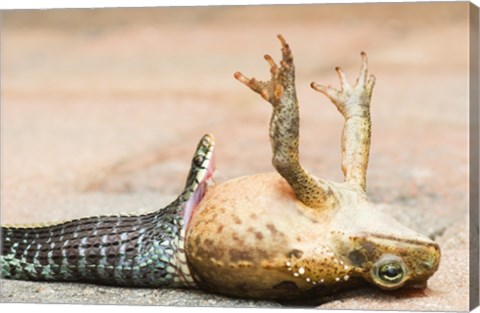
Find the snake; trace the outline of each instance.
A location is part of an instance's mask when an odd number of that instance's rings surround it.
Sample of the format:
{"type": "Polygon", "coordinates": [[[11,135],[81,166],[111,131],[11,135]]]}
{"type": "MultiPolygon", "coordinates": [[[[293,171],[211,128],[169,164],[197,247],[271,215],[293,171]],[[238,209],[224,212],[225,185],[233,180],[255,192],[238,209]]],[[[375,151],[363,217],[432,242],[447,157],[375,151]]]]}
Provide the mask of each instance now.
{"type": "Polygon", "coordinates": [[[184,189],[176,199],[164,208],[144,214],[122,214],[86,217],[67,221],[41,225],[1,226],[2,254],[0,258],[3,278],[23,280],[46,281],[76,281],[102,283],[108,285],[147,287],[192,287],[194,283],[187,264],[184,244],[186,228],[194,207],[204,196],[207,182],[212,176],[214,169],[214,137],[210,134],[206,134],[201,139],[194,153],[184,189]]]}

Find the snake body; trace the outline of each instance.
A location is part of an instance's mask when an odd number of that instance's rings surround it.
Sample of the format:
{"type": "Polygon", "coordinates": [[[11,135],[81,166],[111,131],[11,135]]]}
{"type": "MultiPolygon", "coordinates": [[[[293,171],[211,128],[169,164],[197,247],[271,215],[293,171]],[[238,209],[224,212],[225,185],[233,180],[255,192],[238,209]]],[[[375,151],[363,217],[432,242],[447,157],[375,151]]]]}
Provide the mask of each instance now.
{"type": "Polygon", "coordinates": [[[9,226],[1,227],[2,254],[0,258],[3,278],[30,280],[78,281],[128,286],[149,287],[170,286],[168,287],[195,286],[188,267],[184,249],[184,239],[187,225],[193,208],[200,200],[205,192],[205,184],[212,174],[213,138],[206,134],[201,140],[196,150],[184,190],[173,202],[164,208],[151,213],[136,215],[119,215],[88,217],[44,226],[9,226]]]}

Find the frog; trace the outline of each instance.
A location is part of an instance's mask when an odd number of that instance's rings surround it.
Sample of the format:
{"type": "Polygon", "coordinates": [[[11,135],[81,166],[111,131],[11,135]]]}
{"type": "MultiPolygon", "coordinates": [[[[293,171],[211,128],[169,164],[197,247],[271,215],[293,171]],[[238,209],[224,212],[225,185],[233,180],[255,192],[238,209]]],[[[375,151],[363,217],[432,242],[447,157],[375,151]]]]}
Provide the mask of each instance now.
{"type": "Polygon", "coordinates": [[[366,282],[387,291],[404,287],[425,288],[426,282],[439,267],[440,249],[437,243],[425,236],[402,225],[369,201],[366,192],[366,177],[371,137],[370,103],[376,76],[368,75],[368,62],[366,53],[362,51],[360,73],[355,85],[350,85],[342,68],[336,67],[340,82],[340,89],[311,82],[312,88],[326,96],[335,106],[345,119],[341,141],[342,162],[341,166],[345,179],[340,183],[317,178],[301,165],[299,159],[299,110],[295,84],[295,70],[291,48],[282,35],[278,35],[282,48],[282,59],[279,67],[270,55],[263,56],[270,66],[270,81],[260,81],[237,72],[233,76],[272,105],[273,111],[270,121],[269,135],[273,154],[272,163],[276,171],[237,178],[211,187],[191,219],[186,241],[187,258],[196,284],[208,290],[232,296],[265,299],[292,299],[325,296],[366,282]]]}
{"type": "Polygon", "coordinates": [[[279,67],[270,55],[264,55],[270,67],[271,80],[263,82],[236,72],[233,76],[272,105],[273,109],[269,130],[274,172],[254,174],[215,184],[216,161],[214,136],[208,133],[201,138],[194,153],[183,191],[169,205],[149,213],[95,216],[37,225],[6,225],[1,227],[2,253],[0,257],[3,278],[40,281],[71,281],[130,287],[173,288],[193,288],[237,298],[280,300],[314,299],[366,284],[386,290],[412,287],[425,289],[427,280],[437,271],[441,255],[439,245],[427,237],[402,225],[369,201],[366,192],[366,177],[371,136],[370,103],[376,77],[368,74],[367,55],[362,51],[360,73],[355,85],[350,85],[342,69],[336,68],[340,81],[340,89],[312,83],[312,88],[328,97],[345,119],[341,141],[343,182],[335,182],[317,178],[306,170],[299,162],[299,112],[295,83],[295,71],[292,51],[283,36],[278,35],[282,48],[282,59],[279,67]]]}

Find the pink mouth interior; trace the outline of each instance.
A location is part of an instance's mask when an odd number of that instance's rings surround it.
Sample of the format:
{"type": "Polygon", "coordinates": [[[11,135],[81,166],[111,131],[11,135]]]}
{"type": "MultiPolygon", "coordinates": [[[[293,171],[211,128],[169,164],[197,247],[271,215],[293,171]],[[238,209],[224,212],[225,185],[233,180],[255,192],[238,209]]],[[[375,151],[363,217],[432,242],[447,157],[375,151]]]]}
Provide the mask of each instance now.
{"type": "Polygon", "coordinates": [[[215,154],[213,150],[212,156],[208,165],[207,171],[205,175],[190,198],[185,205],[185,209],[183,218],[184,220],[184,226],[185,230],[188,226],[195,209],[200,202],[203,198],[208,188],[208,184],[209,180],[213,177],[215,170],[215,154]]]}

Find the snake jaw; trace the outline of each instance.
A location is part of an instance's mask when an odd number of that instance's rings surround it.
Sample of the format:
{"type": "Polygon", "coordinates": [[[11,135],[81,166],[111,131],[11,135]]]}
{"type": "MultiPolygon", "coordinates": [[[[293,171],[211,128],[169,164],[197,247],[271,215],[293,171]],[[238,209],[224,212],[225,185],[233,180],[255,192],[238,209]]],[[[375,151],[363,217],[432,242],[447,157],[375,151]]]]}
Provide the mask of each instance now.
{"type": "Polygon", "coordinates": [[[192,194],[188,200],[185,204],[184,214],[183,218],[184,222],[183,227],[185,231],[188,226],[195,209],[204,197],[210,186],[215,185],[214,177],[216,169],[215,164],[215,153],[213,145],[208,153],[210,154],[206,162],[206,168],[201,172],[202,174],[197,176],[199,182],[192,194]]]}

